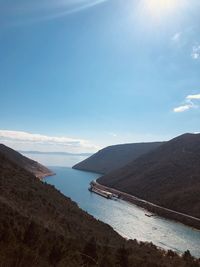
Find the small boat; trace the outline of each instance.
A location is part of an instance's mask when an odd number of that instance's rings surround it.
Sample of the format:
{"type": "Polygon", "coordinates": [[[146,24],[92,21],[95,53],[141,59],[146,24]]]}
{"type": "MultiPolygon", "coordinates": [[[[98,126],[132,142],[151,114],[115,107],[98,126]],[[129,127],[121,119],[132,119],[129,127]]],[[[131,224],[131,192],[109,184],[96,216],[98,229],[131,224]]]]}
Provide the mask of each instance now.
{"type": "Polygon", "coordinates": [[[153,217],[155,215],[151,214],[146,214],[145,212],[145,216],[149,217],[153,217]]]}
{"type": "Polygon", "coordinates": [[[119,195],[113,193],[112,196],[113,198],[118,199],[119,197],[119,195]]]}

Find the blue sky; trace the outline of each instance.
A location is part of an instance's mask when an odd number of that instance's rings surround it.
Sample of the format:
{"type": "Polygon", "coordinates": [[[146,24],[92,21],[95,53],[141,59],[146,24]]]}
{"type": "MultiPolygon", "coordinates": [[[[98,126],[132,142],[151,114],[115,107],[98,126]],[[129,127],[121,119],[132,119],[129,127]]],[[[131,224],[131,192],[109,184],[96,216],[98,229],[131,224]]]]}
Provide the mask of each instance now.
{"type": "Polygon", "coordinates": [[[18,149],[50,151],[90,152],[111,144],[131,142],[166,140],[185,132],[199,132],[200,118],[200,23],[200,4],[198,0],[109,0],[105,1],[91,0],[18,0],[0,0],[0,71],[1,75],[0,84],[1,95],[0,116],[0,141],[18,149]]]}

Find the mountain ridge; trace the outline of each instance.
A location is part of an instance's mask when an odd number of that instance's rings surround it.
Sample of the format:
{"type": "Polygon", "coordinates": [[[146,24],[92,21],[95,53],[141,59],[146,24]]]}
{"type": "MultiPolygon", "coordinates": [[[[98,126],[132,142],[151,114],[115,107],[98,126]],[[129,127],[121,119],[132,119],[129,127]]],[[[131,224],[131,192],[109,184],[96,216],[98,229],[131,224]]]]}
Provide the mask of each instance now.
{"type": "Polygon", "coordinates": [[[104,148],[85,160],[73,166],[74,169],[89,171],[102,174],[106,174],[112,171],[117,168],[119,168],[125,165],[143,154],[144,154],[160,146],[164,142],[145,142],[143,143],[136,143],[122,144],[110,146],[104,148]]]}
{"type": "Polygon", "coordinates": [[[195,217],[200,218],[200,134],[191,134],[187,133],[177,137],[165,143],[156,149],[148,153],[143,155],[125,166],[101,177],[97,180],[100,184],[117,189],[143,199],[164,207],[188,214],[195,217]]]}
{"type": "Polygon", "coordinates": [[[37,177],[37,178],[42,179],[47,176],[51,176],[55,174],[54,173],[46,167],[35,161],[24,156],[18,152],[3,144],[0,144],[0,154],[20,167],[25,169],[37,177]]]}
{"type": "Polygon", "coordinates": [[[182,258],[174,252],[170,250],[166,252],[159,249],[151,243],[138,242],[137,240],[128,241],[119,236],[110,226],[95,219],[90,215],[79,208],[78,205],[63,195],[51,185],[45,183],[38,179],[32,174],[7,158],[0,152],[0,219],[0,261],[2,266],[11,267],[15,266],[26,267],[33,267],[37,266],[42,267],[75,267],[88,266],[111,267],[128,267],[138,266],[145,267],[149,266],[160,267],[172,266],[183,267],[200,267],[200,262],[192,257],[187,250],[182,258]]]}

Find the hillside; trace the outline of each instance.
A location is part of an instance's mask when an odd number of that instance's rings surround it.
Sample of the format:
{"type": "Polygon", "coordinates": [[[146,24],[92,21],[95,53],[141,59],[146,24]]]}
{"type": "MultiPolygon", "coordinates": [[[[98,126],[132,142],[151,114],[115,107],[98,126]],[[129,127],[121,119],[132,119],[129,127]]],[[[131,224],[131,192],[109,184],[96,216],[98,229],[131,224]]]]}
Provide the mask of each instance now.
{"type": "Polygon", "coordinates": [[[73,168],[81,170],[90,171],[98,173],[106,174],[118,168],[120,168],[132,161],[136,159],[138,157],[158,147],[163,143],[161,142],[154,142],[152,143],[141,143],[125,144],[110,146],[103,149],[99,151],[87,159],[75,165],[73,168]]]}
{"type": "Polygon", "coordinates": [[[158,249],[152,244],[134,241],[127,241],[121,237],[109,226],[95,219],[85,212],[79,209],[77,205],[68,198],[64,196],[52,186],[42,182],[27,171],[7,159],[0,152],[0,257],[0,262],[2,267],[36,267],[75,267],[88,266],[111,267],[128,267],[145,266],[164,267],[171,266],[196,267],[200,266],[200,262],[193,259],[187,251],[182,259],[172,251],[164,252],[158,249]]]}
{"type": "Polygon", "coordinates": [[[0,144],[0,152],[3,157],[8,160],[25,169],[37,177],[41,179],[47,176],[49,176],[53,175],[53,172],[44,166],[35,161],[32,160],[22,155],[16,151],[2,144],[0,144]]]}
{"type": "Polygon", "coordinates": [[[101,184],[106,185],[156,204],[200,218],[200,134],[184,134],[164,144],[153,151],[138,158],[124,167],[99,178],[98,181],[101,184]]]}

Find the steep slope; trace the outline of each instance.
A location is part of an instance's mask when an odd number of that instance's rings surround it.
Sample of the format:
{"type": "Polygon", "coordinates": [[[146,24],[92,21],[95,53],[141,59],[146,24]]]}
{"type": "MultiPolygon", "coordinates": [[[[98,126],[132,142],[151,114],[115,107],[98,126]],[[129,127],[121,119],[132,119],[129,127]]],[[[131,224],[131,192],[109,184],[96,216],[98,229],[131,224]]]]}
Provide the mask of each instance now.
{"type": "Polygon", "coordinates": [[[98,179],[98,183],[109,186],[138,197],[162,206],[181,212],[200,218],[200,134],[184,134],[164,144],[155,150],[144,155],[122,168],[108,174],[98,179]]]}
{"type": "Polygon", "coordinates": [[[21,167],[25,169],[36,176],[36,177],[41,179],[47,176],[49,176],[53,175],[53,172],[49,170],[49,169],[35,161],[32,160],[22,155],[16,151],[2,144],[0,144],[0,152],[2,156],[16,164],[16,165],[21,167]]]}
{"type": "Polygon", "coordinates": [[[126,241],[107,225],[96,220],[91,216],[79,209],[77,205],[68,198],[64,196],[52,186],[47,185],[25,170],[7,159],[0,152],[0,260],[1,266],[11,267],[15,266],[26,267],[56,267],[61,267],[98,266],[103,267],[156,266],[163,267],[171,266],[196,267],[200,266],[200,262],[192,258],[188,252],[181,258],[171,251],[165,253],[151,244],[139,243],[136,241],[126,241]]]}
{"type": "Polygon", "coordinates": [[[138,157],[158,147],[163,143],[161,142],[154,142],[152,143],[141,143],[125,144],[110,146],[103,149],[99,151],[87,159],[75,165],[73,168],[81,170],[90,171],[98,173],[106,174],[118,168],[120,168],[132,161],[136,159],[138,157]]]}

